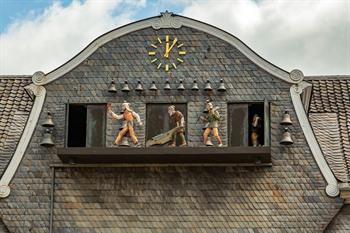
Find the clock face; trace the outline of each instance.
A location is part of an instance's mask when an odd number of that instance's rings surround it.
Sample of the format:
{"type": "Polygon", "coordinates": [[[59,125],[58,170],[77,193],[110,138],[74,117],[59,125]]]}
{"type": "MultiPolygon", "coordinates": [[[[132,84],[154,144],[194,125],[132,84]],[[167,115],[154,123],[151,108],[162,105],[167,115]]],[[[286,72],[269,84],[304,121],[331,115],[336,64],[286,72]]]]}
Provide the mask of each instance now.
{"type": "Polygon", "coordinates": [[[172,37],[170,35],[166,35],[163,37],[159,37],[151,44],[149,49],[148,54],[150,58],[150,62],[155,65],[158,69],[163,69],[168,72],[170,69],[177,69],[177,66],[184,62],[184,56],[187,54],[183,47],[185,45],[179,41],[176,36],[172,37]]]}

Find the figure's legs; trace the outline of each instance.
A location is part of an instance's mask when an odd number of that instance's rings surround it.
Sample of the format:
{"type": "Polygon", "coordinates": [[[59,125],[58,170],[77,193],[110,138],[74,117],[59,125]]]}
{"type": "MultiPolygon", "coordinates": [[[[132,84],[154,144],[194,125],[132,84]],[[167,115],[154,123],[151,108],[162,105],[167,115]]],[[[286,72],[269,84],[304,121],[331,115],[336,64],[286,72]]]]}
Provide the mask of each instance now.
{"type": "Polygon", "coordinates": [[[258,142],[258,134],[256,132],[252,132],[251,134],[251,138],[253,146],[256,147],[257,147],[259,143],[258,142]]]}
{"type": "Polygon", "coordinates": [[[180,146],[186,146],[187,145],[184,133],[185,132],[181,131],[178,133],[180,140],[180,146]]]}
{"type": "Polygon", "coordinates": [[[119,145],[121,141],[124,136],[128,131],[128,127],[126,126],[121,130],[120,130],[115,140],[115,144],[118,145],[119,145]]]}
{"type": "Polygon", "coordinates": [[[135,133],[134,129],[132,125],[128,125],[127,128],[128,126],[129,134],[131,139],[135,145],[138,144],[138,140],[135,134],[135,133]]]}
{"type": "Polygon", "coordinates": [[[219,135],[218,128],[212,128],[213,135],[216,139],[219,147],[223,146],[222,145],[222,141],[219,135]]]}
{"type": "Polygon", "coordinates": [[[177,133],[176,132],[172,134],[171,143],[170,141],[169,147],[175,147],[176,145],[176,137],[177,133]]]}
{"type": "Polygon", "coordinates": [[[206,144],[208,140],[208,137],[211,131],[211,129],[210,128],[206,128],[203,134],[203,143],[206,144]]]}

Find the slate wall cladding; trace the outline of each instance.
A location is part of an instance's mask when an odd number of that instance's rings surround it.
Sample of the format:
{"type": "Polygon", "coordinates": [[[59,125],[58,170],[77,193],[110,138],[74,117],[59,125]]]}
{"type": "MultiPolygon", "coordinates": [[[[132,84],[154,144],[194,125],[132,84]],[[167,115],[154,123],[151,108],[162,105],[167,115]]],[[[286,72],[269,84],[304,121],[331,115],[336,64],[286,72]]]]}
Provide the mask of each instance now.
{"type": "MultiPolygon", "coordinates": [[[[56,125],[54,135],[57,147],[64,147],[65,129],[65,103],[112,103],[116,111],[124,99],[133,104],[145,121],[145,103],[188,103],[188,130],[192,131],[188,142],[193,146],[200,146],[201,124],[196,123],[197,116],[203,109],[203,103],[208,96],[202,90],[197,93],[187,90],[180,94],[177,90],[166,92],[161,89],[167,76],[151,64],[147,52],[149,44],[159,35],[177,35],[188,52],[182,65],[172,72],[171,86],[176,89],[178,79],[183,79],[188,90],[195,78],[202,89],[208,78],[214,87],[218,86],[220,78],[224,79],[228,89],[226,94],[214,92],[212,97],[214,104],[221,106],[224,119],[222,123],[224,144],[227,144],[226,127],[226,103],[240,101],[262,101],[267,98],[271,103],[271,133],[272,167],[161,167],[129,168],[58,168],[56,174],[54,220],[54,232],[258,232],[321,232],[342,206],[341,198],[328,198],[324,192],[325,182],[313,158],[297,120],[290,98],[289,85],[273,77],[247,59],[235,48],[211,35],[189,28],[183,27],[177,30],[164,29],[156,31],[150,28],[134,32],[109,42],[100,48],[73,70],[47,86],[47,98],[39,123],[43,122],[48,109],[53,112],[56,125]],[[278,144],[283,130],[279,124],[285,108],[289,110],[294,123],[291,128],[295,145],[283,147],[278,144]],[[160,89],[156,93],[146,90],[143,94],[123,93],[119,90],[126,78],[133,89],[140,78],[147,89],[153,80],[160,89]],[[107,89],[111,79],[115,79],[119,92],[115,95],[108,93],[107,89]]],[[[0,214],[11,232],[48,232],[49,215],[50,163],[59,162],[55,148],[47,149],[39,146],[44,130],[38,125],[25,156],[12,183],[11,195],[0,203],[0,214]]],[[[118,124],[109,119],[107,129],[107,145],[113,141],[118,124]]],[[[137,133],[144,143],[144,132],[142,128],[137,133]]]]}

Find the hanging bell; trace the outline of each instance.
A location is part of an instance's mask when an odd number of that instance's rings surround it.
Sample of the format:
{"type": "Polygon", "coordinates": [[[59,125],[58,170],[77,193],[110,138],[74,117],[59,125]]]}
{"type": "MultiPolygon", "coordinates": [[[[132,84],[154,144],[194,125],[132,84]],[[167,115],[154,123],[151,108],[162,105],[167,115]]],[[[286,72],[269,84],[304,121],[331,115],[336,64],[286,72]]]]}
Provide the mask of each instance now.
{"type": "Polygon", "coordinates": [[[50,127],[48,128],[53,127],[55,126],[53,120],[52,114],[49,112],[47,112],[47,117],[45,121],[43,122],[42,126],[45,127],[50,127]]]}
{"type": "Polygon", "coordinates": [[[207,80],[204,90],[207,91],[212,91],[212,88],[209,80],[207,80]]]}
{"type": "Polygon", "coordinates": [[[130,90],[128,83],[128,81],[126,81],[125,80],[124,85],[122,89],[122,92],[129,92],[130,90]]]}
{"type": "Polygon", "coordinates": [[[166,79],[165,87],[164,85],[164,90],[168,90],[167,91],[171,90],[170,84],[168,79],[167,81],[166,79]]]}
{"type": "Polygon", "coordinates": [[[218,90],[220,92],[225,92],[226,90],[226,89],[223,79],[222,80],[221,78],[220,83],[218,90]]]}
{"type": "Polygon", "coordinates": [[[289,131],[288,132],[288,128],[286,128],[285,127],[284,132],[282,136],[282,138],[280,142],[281,145],[290,145],[294,143],[291,137],[291,135],[289,131]]]}
{"type": "Polygon", "coordinates": [[[199,89],[196,79],[195,81],[194,79],[193,84],[191,88],[191,90],[196,91],[200,90],[199,89]]]}
{"type": "Polygon", "coordinates": [[[292,125],[292,121],[291,120],[290,115],[287,110],[284,114],[282,120],[280,123],[282,125],[287,125],[285,126],[289,125],[292,125]]]}
{"type": "Polygon", "coordinates": [[[140,80],[139,79],[137,85],[135,89],[136,91],[141,92],[144,90],[143,87],[143,86],[140,80]]]}
{"type": "Polygon", "coordinates": [[[128,137],[124,136],[122,139],[121,144],[120,142],[119,146],[126,147],[130,147],[130,146],[129,142],[128,137]]]}
{"type": "Polygon", "coordinates": [[[46,129],[45,134],[44,132],[42,143],[41,141],[40,145],[46,147],[51,147],[55,145],[52,138],[52,133],[50,129],[46,129]]]}
{"type": "Polygon", "coordinates": [[[154,81],[152,81],[152,83],[149,89],[149,90],[156,91],[157,91],[157,88],[154,81]]]}
{"type": "Polygon", "coordinates": [[[182,91],[186,90],[185,89],[184,84],[183,86],[183,82],[184,81],[180,80],[179,85],[177,89],[177,90],[182,91]]]}
{"type": "Polygon", "coordinates": [[[112,80],[108,89],[108,92],[112,93],[116,93],[117,91],[114,80],[112,80]]]}

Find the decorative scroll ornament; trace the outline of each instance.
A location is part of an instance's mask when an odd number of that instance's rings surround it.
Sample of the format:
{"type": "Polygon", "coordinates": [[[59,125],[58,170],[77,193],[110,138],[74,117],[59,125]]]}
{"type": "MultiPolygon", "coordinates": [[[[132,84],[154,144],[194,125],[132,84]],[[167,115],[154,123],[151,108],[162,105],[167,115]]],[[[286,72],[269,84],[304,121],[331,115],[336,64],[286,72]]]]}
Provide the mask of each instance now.
{"type": "Polygon", "coordinates": [[[47,78],[44,72],[40,71],[38,71],[34,73],[32,77],[32,80],[34,84],[38,85],[42,85],[46,83],[47,79],[47,78]]]}
{"type": "MultiPolygon", "coordinates": [[[[32,83],[24,88],[34,101],[32,109],[23,132],[16,149],[13,155],[9,164],[4,173],[0,179],[0,198],[6,198],[10,193],[10,187],[9,185],[15,174],[21,162],[27,148],[31,139],[37,124],[42,109],[44,104],[46,94],[46,90],[44,86],[37,85],[32,83]]],[[[46,79],[40,74],[43,72],[38,72],[33,75],[33,83],[34,79],[41,80],[46,79]]]]}
{"type": "Polygon", "coordinates": [[[0,198],[4,198],[8,196],[9,196],[10,192],[10,190],[9,186],[5,185],[1,185],[0,188],[0,198]]]}
{"type": "Polygon", "coordinates": [[[153,28],[159,30],[157,29],[166,28],[179,28],[183,25],[182,24],[177,17],[174,17],[172,12],[171,12],[165,11],[167,12],[162,12],[160,18],[155,21],[152,25],[153,28]]]}
{"type": "Polygon", "coordinates": [[[44,95],[46,92],[45,93],[45,88],[43,86],[39,86],[34,84],[30,84],[24,88],[26,89],[26,90],[31,97],[37,96],[36,97],[44,95]]]}
{"type": "MultiPolygon", "coordinates": [[[[304,81],[299,81],[301,82],[295,84],[290,87],[290,91],[293,105],[294,105],[295,111],[301,127],[305,136],[305,138],[308,144],[314,158],[321,172],[327,183],[325,190],[327,195],[331,197],[335,197],[339,195],[339,189],[337,181],[329,166],[326,161],[322,151],[315,136],[310,124],[302,103],[300,95],[304,89],[310,86],[311,84],[304,81]]],[[[302,75],[301,71],[293,70],[290,74],[292,79],[292,75],[296,81],[296,76],[301,77],[300,74],[302,75]]]]}
{"type": "Polygon", "coordinates": [[[304,78],[304,76],[302,72],[303,71],[297,70],[299,69],[295,69],[291,71],[290,74],[290,79],[295,82],[298,83],[302,82],[304,78]]]}

